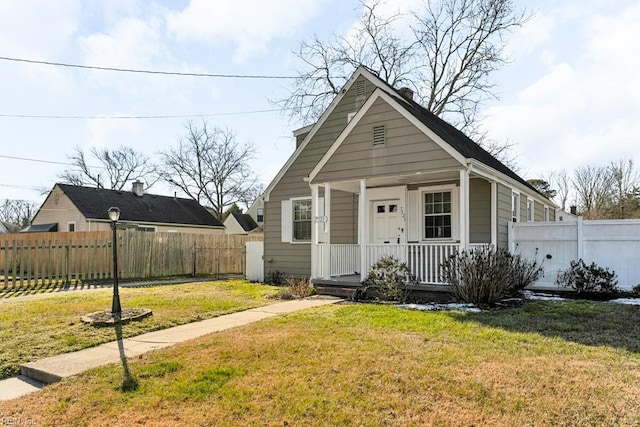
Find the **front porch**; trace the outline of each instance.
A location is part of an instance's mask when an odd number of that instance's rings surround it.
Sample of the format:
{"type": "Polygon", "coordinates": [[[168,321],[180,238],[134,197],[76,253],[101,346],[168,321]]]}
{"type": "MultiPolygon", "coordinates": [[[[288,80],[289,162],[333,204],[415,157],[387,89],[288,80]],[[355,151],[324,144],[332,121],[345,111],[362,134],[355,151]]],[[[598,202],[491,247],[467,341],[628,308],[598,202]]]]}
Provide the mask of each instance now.
{"type": "MultiPolygon", "coordinates": [[[[420,290],[431,291],[447,291],[447,284],[442,281],[441,274],[441,265],[446,259],[464,248],[458,243],[436,244],[368,244],[363,247],[357,244],[319,244],[317,253],[318,257],[315,264],[319,267],[316,275],[311,280],[316,285],[330,285],[346,288],[357,288],[367,275],[371,266],[383,256],[393,256],[401,262],[405,262],[418,281],[420,290]],[[364,252],[364,263],[362,258],[364,252]]],[[[486,244],[469,244],[467,250],[478,246],[482,246],[486,244]]]]}

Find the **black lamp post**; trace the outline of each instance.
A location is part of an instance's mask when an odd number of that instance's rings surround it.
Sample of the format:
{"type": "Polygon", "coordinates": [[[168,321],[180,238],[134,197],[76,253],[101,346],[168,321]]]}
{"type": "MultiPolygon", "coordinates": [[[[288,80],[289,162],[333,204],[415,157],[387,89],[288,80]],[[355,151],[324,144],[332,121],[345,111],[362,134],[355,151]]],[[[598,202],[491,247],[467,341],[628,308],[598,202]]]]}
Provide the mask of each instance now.
{"type": "Polygon", "coordinates": [[[108,215],[111,222],[113,233],[113,271],[114,277],[112,307],[111,312],[114,317],[119,320],[121,317],[122,312],[119,295],[118,282],[118,267],[117,244],[117,225],[120,215],[120,209],[117,207],[112,207],[108,209],[108,215]]]}

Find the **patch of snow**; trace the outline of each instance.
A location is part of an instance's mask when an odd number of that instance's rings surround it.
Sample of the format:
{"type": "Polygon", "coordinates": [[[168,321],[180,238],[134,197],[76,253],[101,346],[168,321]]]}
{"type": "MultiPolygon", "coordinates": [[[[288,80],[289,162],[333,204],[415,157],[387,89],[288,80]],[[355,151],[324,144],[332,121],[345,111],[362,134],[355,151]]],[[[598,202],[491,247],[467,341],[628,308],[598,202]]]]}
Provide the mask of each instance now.
{"type": "Polygon", "coordinates": [[[608,302],[614,303],[630,305],[640,305],[640,298],[621,298],[617,299],[613,299],[608,302]]]}
{"type": "Polygon", "coordinates": [[[482,312],[482,310],[472,304],[450,303],[446,304],[430,303],[428,304],[404,304],[399,306],[400,308],[413,310],[428,311],[433,311],[454,310],[470,312],[475,313],[482,312]]]}
{"type": "Polygon", "coordinates": [[[524,291],[523,294],[524,298],[528,300],[551,301],[564,301],[567,299],[556,295],[543,293],[535,293],[531,291],[524,291]]]}

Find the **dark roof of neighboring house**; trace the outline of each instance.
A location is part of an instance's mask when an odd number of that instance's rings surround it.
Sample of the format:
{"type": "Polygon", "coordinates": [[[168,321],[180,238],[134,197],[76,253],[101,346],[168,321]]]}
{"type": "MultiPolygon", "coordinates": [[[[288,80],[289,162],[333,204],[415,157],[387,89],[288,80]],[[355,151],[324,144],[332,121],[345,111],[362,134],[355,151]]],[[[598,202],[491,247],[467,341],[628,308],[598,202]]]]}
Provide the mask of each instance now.
{"type": "Polygon", "coordinates": [[[258,225],[252,217],[248,214],[233,212],[232,214],[238,223],[243,229],[243,230],[248,232],[258,227],[258,225]]]}
{"type": "Polygon", "coordinates": [[[29,226],[22,230],[21,231],[21,232],[25,233],[29,233],[52,232],[57,232],[58,230],[58,223],[48,223],[44,224],[33,224],[29,226]]]}
{"type": "Polygon", "coordinates": [[[132,191],[103,189],[63,184],[56,184],[67,196],[85,217],[89,219],[95,219],[108,220],[107,210],[111,207],[117,207],[121,210],[120,221],[144,222],[221,227],[224,225],[195,200],[175,197],[147,194],[136,196],[132,191]]]}

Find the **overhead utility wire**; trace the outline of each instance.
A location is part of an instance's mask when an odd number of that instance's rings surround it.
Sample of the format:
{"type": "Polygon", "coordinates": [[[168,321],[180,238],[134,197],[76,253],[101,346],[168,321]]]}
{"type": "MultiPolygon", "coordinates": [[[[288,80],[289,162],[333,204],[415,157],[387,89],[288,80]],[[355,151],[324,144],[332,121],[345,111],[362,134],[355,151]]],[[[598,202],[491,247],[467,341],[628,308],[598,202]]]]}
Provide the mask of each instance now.
{"type": "Polygon", "coordinates": [[[220,116],[254,114],[271,112],[282,111],[282,109],[268,109],[264,110],[259,110],[239,112],[229,112],[221,113],[203,114],[181,115],[153,115],[145,116],[147,115],[135,116],[78,116],[48,115],[37,115],[15,114],[0,114],[0,117],[11,118],[28,118],[51,119],[159,119],[182,118],[207,117],[220,116]]]}
{"type": "Polygon", "coordinates": [[[179,72],[133,69],[110,67],[90,66],[84,65],[45,61],[0,56],[0,60],[37,64],[84,69],[133,73],[165,75],[196,77],[219,78],[233,78],[256,79],[294,79],[299,78],[296,76],[261,75],[220,74],[200,73],[179,72]]]}

